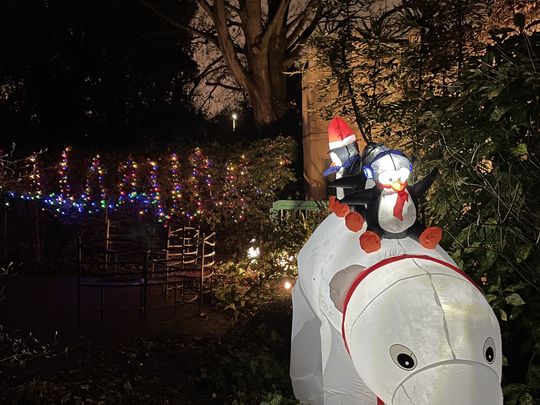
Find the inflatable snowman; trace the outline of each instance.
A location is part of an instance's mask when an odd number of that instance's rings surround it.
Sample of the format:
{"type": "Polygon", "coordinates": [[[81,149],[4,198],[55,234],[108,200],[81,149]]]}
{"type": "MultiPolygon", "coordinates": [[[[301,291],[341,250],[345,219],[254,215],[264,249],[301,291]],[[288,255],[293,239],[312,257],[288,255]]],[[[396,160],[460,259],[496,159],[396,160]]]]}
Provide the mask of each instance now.
{"type": "Polygon", "coordinates": [[[303,405],[503,405],[503,399],[500,385],[502,364],[501,339],[498,321],[479,288],[454,262],[441,247],[427,248],[411,237],[381,239],[381,248],[369,254],[360,247],[358,236],[367,230],[366,224],[357,232],[353,232],[346,226],[344,218],[332,213],[318,227],[298,255],[298,278],[293,291],[293,322],[290,373],[295,395],[303,405]]]}

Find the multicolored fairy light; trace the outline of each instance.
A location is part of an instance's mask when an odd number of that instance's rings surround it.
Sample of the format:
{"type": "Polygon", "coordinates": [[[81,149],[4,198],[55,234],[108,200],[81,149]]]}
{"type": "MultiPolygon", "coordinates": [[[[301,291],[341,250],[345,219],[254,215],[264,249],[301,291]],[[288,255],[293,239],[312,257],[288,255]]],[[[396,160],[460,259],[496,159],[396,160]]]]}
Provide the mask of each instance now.
{"type": "Polygon", "coordinates": [[[246,192],[248,189],[253,190],[254,186],[247,175],[248,171],[248,162],[245,155],[241,155],[239,159],[238,166],[238,172],[236,184],[237,184],[238,202],[238,211],[239,209],[238,218],[239,221],[243,221],[245,218],[245,214],[248,207],[248,202],[246,199],[246,192]]]}
{"type": "Polygon", "coordinates": [[[92,213],[93,209],[99,208],[106,209],[107,199],[104,176],[105,172],[100,162],[100,155],[98,154],[92,158],[92,161],[87,173],[85,188],[83,193],[81,199],[85,205],[90,205],[89,213],[92,213]],[[99,190],[99,195],[95,195],[97,190],[99,190]],[[95,200],[99,200],[98,204],[95,200]]]}
{"type": "Polygon", "coordinates": [[[30,195],[32,199],[37,198],[41,198],[43,193],[41,181],[41,171],[37,161],[37,155],[33,154],[29,159],[32,164],[32,168],[31,172],[29,176],[30,180],[30,195]]]}
{"type": "Polygon", "coordinates": [[[132,205],[136,201],[138,192],[138,185],[137,176],[138,166],[136,162],[130,156],[126,162],[121,163],[119,168],[119,172],[123,176],[118,186],[119,196],[117,205],[122,205],[129,201],[132,205]]]}
{"type": "Polygon", "coordinates": [[[192,193],[191,197],[193,206],[192,211],[186,211],[186,217],[191,221],[197,216],[203,215],[207,209],[205,206],[208,203],[213,203],[212,186],[212,179],[209,170],[212,163],[198,146],[189,156],[191,172],[188,182],[191,187],[192,193]]]}
{"type": "Polygon", "coordinates": [[[68,146],[63,150],[61,155],[62,159],[60,163],[58,172],[59,176],[59,194],[57,198],[60,203],[64,202],[66,200],[73,200],[73,196],[71,194],[71,188],[69,182],[68,171],[68,161],[69,163],[68,155],[72,148],[68,146]]]}
{"type": "Polygon", "coordinates": [[[156,162],[149,160],[148,163],[150,167],[150,191],[148,199],[155,208],[155,214],[161,221],[165,216],[165,214],[161,197],[161,193],[158,178],[158,166],[156,162]]]}
{"type": "Polygon", "coordinates": [[[181,207],[182,193],[182,187],[179,174],[179,162],[178,157],[176,153],[172,153],[170,156],[170,179],[171,185],[170,198],[171,202],[168,216],[166,217],[169,219],[175,216],[179,216],[183,211],[181,207]]]}
{"type": "MultiPolygon", "coordinates": [[[[37,155],[29,159],[32,165],[26,192],[20,193],[12,191],[6,194],[10,198],[18,198],[26,200],[38,200],[54,210],[57,214],[70,215],[81,213],[100,214],[106,209],[113,210],[122,206],[133,210],[141,215],[147,213],[161,221],[167,222],[172,219],[188,221],[197,220],[209,222],[222,220],[223,216],[238,222],[243,220],[249,211],[254,198],[263,198],[270,195],[274,181],[272,175],[255,182],[248,174],[252,165],[243,154],[225,163],[225,168],[218,170],[201,148],[196,148],[181,161],[176,153],[170,154],[168,171],[160,171],[157,161],[146,160],[140,168],[131,157],[119,165],[118,171],[120,178],[118,185],[118,193],[109,194],[106,190],[106,171],[100,160],[99,154],[93,157],[86,174],[86,178],[81,185],[74,184],[70,165],[72,160],[71,147],[63,151],[57,172],[59,188],[53,192],[42,187],[55,183],[47,180],[46,176],[54,173],[44,171],[37,161],[37,155]],[[162,190],[159,176],[168,177],[168,189],[162,190]],[[82,189],[81,195],[76,201],[73,195],[74,189],[82,189]],[[214,184],[213,173],[223,180],[214,184]]],[[[288,164],[285,160],[280,159],[279,165],[288,164]]]]}
{"type": "Polygon", "coordinates": [[[237,222],[243,221],[245,218],[247,208],[247,200],[244,192],[247,190],[253,190],[253,186],[246,175],[247,171],[247,162],[245,155],[241,155],[234,161],[227,161],[226,165],[225,182],[224,186],[223,199],[218,202],[219,205],[223,205],[226,210],[234,217],[234,221],[237,222]]]}

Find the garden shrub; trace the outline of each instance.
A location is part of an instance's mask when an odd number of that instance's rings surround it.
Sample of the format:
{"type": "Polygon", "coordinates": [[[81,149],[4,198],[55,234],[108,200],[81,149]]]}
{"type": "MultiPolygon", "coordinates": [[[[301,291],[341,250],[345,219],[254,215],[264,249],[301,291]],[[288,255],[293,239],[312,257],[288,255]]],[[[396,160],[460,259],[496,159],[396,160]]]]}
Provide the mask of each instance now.
{"type": "Polygon", "coordinates": [[[261,216],[259,224],[254,228],[244,230],[245,235],[249,236],[250,245],[244,245],[244,251],[239,253],[233,260],[224,261],[219,265],[218,275],[220,279],[218,286],[213,290],[220,307],[232,310],[236,317],[249,317],[258,310],[261,306],[275,302],[282,298],[289,300],[290,290],[285,289],[285,281],[293,284],[297,274],[296,256],[313,231],[328,213],[326,210],[310,214],[304,219],[299,216],[292,215],[282,219],[278,217],[261,216]],[[247,253],[248,246],[259,251],[259,257],[249,257],[247,253]]]}
{"type": "Polygon", "coordinates": [[[503,339],[505,403],[529,404],[533,398],[540,399],[540,364],[536,358],[540,345],[540,252],[540,216],[536,208],[540,205],[540,96],[540,33],[529,36],[523,34],[510,37],[489,48],[479,64],[464,71],[461,80],[453,84],[451,94],[426,101],[418,126],[417,149],[422,152],[417,166],[420,171],[427,171],[436,166],[442,171],[425,208],[431,223],[445,226],[445,244],[455,259],[483,288],[500,321],[503,339]]]}
{"type": "Polygon", "coordinates": [[[240,323],[222,342],[222,346],[207,357],[209,362],[206,366],[207,373],[203,379],[213,392],[227,404],[290,405],[298,403],[293,394],[288,370],[290,354],[291,312],[290,303],[284,303],[271,307],[260,308],[257,314],[247,322],[240,323]]]}
{"type": "Polygon", "coordinates": [[[71,150],[68,162],[67,178],[72,199],[59,195],[59,163],[52,152],[41,154],[35,164],[40,165],[41,190],[36,190],[36,183],[29,177],[36,169],[31,163],[24,169],[22,179],[13,190],[17,193],[4,195],[7,203],[3,208],[7,210],[8,256],[25,260],[65,262],[66,252],[73,257],[75,239],[79,234],[86,238],[104,238],[105,216],[113,221],[129,221],[131,229],[124,229],[129,235],[137,232],[141,239],[148,239],[150,230],[160,228],[162,234],[166,233],[165,225],[192,225],[217,231],[219,253],[234,254],[244,252],[262,222],[266,220],[273,202],[281,197],[287,185],[295,180],[291,165],[295,158],[297,145],[291,138],[276,137],[231,145],[210,144],[199,147],[180,145],[175,150],[178,160],[177,170],[172,174],[171,150],[150,152],[151,156],[138,151],[115,151],[100,154],[107,204],[102,201],[95,175],[89,176],[88,167],[98,151],[92,150],[71,150]],[[118,171],[119,164],[130,158],[142,167],[136,180],[137,197],[131,198],[125,195],[120,196],[122,176],[118,171]],[[158,201],[151,188],[148,163],[156,162],[160,197],[158,201]],[[83,193],[86,184],[91,184],[90,200],[83,200],[83,193]],[[102,204],[114,206],[105,213],[102,204]],[[177,199],[172,192],[178,191],[177,199]],[[161,211],[166,216],[158,216],[161,211]]]}

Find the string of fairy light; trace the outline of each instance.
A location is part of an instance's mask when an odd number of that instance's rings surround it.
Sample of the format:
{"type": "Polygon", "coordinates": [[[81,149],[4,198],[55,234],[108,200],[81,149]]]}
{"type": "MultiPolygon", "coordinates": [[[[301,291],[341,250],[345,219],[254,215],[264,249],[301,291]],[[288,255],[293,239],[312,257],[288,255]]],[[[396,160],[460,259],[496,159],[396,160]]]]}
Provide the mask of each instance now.
{"type": "Polygon", "coordinates": [[[28,191],[21,193],[9,192],[10,197],[38,201],[62,215],[69,215],[80,213],[90,214],[116,211],[122,209],[132,209],[142,216],[154,216],[159,222],[168,222],[172,220],[184,220],[193,221],[208,214],[217,209],[223,209],[237,222],[245,219],[248,201],[243,194],[248,190],[256,190],[245,175],[248,161],[242,156],[235,161],[229,160],[225,165],[225,184],[218,194],[211,170],[215,170],[214,163],[201,148],[196,148],[181,160],[177,153],[171,153],[169,157],[164,159],[162,167],[159,160],[147,159],[140,164],[131,156],[119,163],[115,170],[107,171],[99,154],[93,156],[85,172],[86,176],[80,195],[75,196],[74,177],[71,165],[72,148],[67,147],[61,152],[60,161],[57,165],[56,178],[47,179],[46,184],[55,191],[47,192],[42,182],[44,173],[36,154],[30,158],[31,169],[28,175],[28,191]],[[163,191],[160,182],[160,176],[166,177],[168,187],[163,191]],[[116,184],[110,182],[109,175],[119,179],[116,184]]]}
{"type": "Polygon", "coordinates": [[[98,208],[102,209],[106,208],[107,200],[107,196],[104,181],[105,172],[100,160],[100,155],[98,154],[92,158],[91,164],[88,170],[84,191],[81,197],[86,203],[92,207],[94,207],[87,212],[91,213],[98,208]],[[96,190],[99,190],[99,194],[95,196],[96,190]]]}
{"type": "Polygon", "coordinates": [[[248,179],[246,175],[247,170],[247,161],[245,155],[241,155],[240,160],[236,162],[228,160],[225,164],[226,174],[225,181],[224,194],[223,192],[224,201],[220,201],[220,205],[233,205],[231,204],[234,200],[239,211],[238,215],[234,220],[241,221],[245,218],[245,214],[247,207],[247,201],[244,196],[248,187],[252,187],[253,185],[248,179]]]}
{"type": "Polygon", "coordinates": [[[198,146],[188,158],[192,175],[188,178],[191,192],[191,205],[192,209],[188,210],[185,214],[189,221],[198,216],[204,215],[208,209],[207,205],[208,203],[215,204],[216,202],[212,192],[212,179],[209,170],[212,164],[212,163],[198,146]]]}
{"type": "Polygon", "coordinates": [[[174,217],[176,213],[180,213],[183,217],[185,215],[185,211],[182,210],[182,187],[180,177],[180,165],[177,153],[172,153],[170,156],[170,167],[169,172],[172,186],[171,189],[170,198],[171,202],[169,211],[167,215],[166,214],[166,219],[170,219],[174,217]]]}
{"type": "Polygon", "coordinates": [[[130,156],[127,161],[120,164],[119,168],[119,172],[123,176],[118,187],[119,192],[118,203],[116,204],[120,205],[128,203],[133,203],[135,198],[137,195],[137,172],[138,166],[136,162],[130,156]]]}
{"type": "MultiPolygon", "coordinates": [[[[148,164],[150,167],[150,192],[147,200],[155,212],[155,214],[159,219],[163,219],[165,217],[165,213],[161,196],[161,192],[159,183],[158,178],[158,166],[156,162],[148,160],[148,164]]],[[[147,203],[146,213],[148,213],[150,208],[147,203]]]]}
{"type": "Polygon", "coordinates": [[[72,200],[71,189],[69,182],[68,171],[68,163],[69,161],[68,156],[71,149],[69,146],[62,151],[62,159],[59,165],[59,177],[60,175],[59,184],[59,193],[58,197],[60,203],[65,199],[72,200]]]}
{"type": "Polygon", "coordinates": [[[40,199],[42,196],[41,173],[40,167],[37,162],[37,155],[33,154],[30,158],[30,162],[32,163],[32,168],[31,172],[29,176],[30,180],[30,195],[40,199]]]}

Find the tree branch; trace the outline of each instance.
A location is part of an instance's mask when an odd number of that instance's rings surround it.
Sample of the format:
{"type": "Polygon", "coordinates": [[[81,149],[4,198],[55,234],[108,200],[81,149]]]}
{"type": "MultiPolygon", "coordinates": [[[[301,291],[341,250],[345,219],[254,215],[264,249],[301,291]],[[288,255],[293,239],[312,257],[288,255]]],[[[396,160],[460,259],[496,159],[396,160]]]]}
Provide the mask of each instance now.
{"type": "Polygon", "coordinates": [[[241,9],[237,7],[236,7],[229,2],[229,3],[226,4],[226,7],[232,11],[234,11],[238,16],[240,13],[241,9]]]}
{"type": "Polygon", "coordinates": [[[214,19],[214,15],[212,5],[206,0],[197,0],[197,2],[200,6],[207,14],[210,18],[214,19]]]}
{"type": "Polygon", "coordinates": [[[179,29],[192,34],[206,39],[212,43],[217,46],[218,42],[217,38],[211,34],[197,29],[188,25],[184,25],[179,23],[175,20],[158,9],[147,0],[139,0],[141,4],[142,4],[151,11],[158,16],[175,27],[179,29]]]}
{"type": "Polygon", "coordinates": [[[206,104],[210,103],[209,102],[212,98],[213,94],[217,88],[217,86],[214,86],[207,94],[207,95],[204,101],[200,106],[201,111],[202,110],[206,104]]]}
{"type": "Polygon", "coordinates": [[[264,34],[260,45],[264,48],[268,46],[271,38],[276,33],[280,31],[285,23],[287,13],[291,0],[281,0],[281,1],[275,14],[269,23],[264,34]]]}
{"type": "Polygon", "coordinates": [[[255,1],[253,0],[240,0],[240,10],[239,15],[242,22],[246,45],[252,47],[257,46],[263,31],[262,16],[261,4],[260,0],[255,1]]]}
{"type": "Polygon", "coordinates": [[[294,22],[290,24],[291,28],[295,21],[299,21],[295,27],[287,38],[287,43],[290,44],[294,43],[301,33],[304,27],[309,20],[312,10],[315,9],[317,13],[317,8],[321,7],[314,8],[318,1],[316,0],[309,0],[311,1],[307,4],[302,13],[299,14],[300,20],[295,18],[294,22]]]}
{"type": "Polygon", "coordinates": [[[289,45],[287,51],[288,49],[288,60],[294,60],[298,55],[300,51],[302,45],[307,41],[318,25],[322,14],[322,7],[318,7],[314,16],[312,20],[308,26],[302,31],[304,32],[299,33],[297,38],[293,41],[290,36],[288,40],[289,45]]]}
{"type": "MultiPolygon", "coordinates": [[[[215,0],[213,11],[210,15],[213,19],[216,30],[219,43],[219,48],[223,54],[224,60],[233,75],[242,86],[247,87],[251,79],[248,75],[241,63],[236,53],[235,46],[230,36],[229,29],[227,25],[227,15],[224,0],[215,0]]],[[[197,0],[200,2],[206,3],[207,6],[206,0],[197,0]]]]}
{"type": "Polygon", "coordinates": [[[221,87],[230,90],[239,92],[243,92],[245,90],[241,87],[235,86],[219,82],[211,82],[207,81],[206,84],[210,86],[221,87]]]}
{"type": "Polygon", "coordinates": [[[206,66],[206,68],[201,72],[193,79],[193,83],[194,83],[193,87],[189,93],[188,98],[191,99],[200,83],[203,79],[212,73],[216,72],[226,67],[223,65],[217,65],[221,62],[223,62],[223,58],[224,57],[220,56],[206,66]]]}

